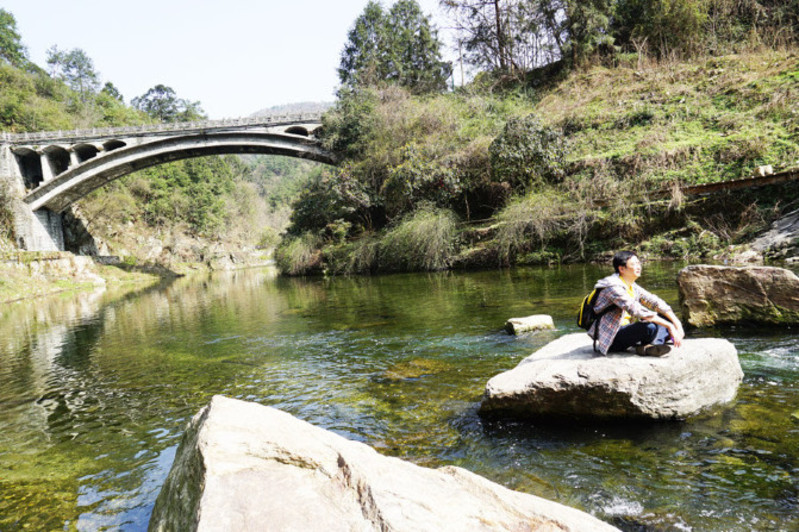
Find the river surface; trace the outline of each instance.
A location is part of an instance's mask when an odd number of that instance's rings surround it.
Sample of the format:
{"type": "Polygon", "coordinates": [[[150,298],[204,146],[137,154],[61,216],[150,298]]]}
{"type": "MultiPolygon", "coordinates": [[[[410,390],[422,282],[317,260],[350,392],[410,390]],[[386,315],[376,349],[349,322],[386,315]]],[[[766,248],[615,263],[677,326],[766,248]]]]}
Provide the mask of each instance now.
{"type": "MultiPolygon", "coordinates": [[[[157,495],[167,474],[185,424],[216,393],[273,406],[385,453],[425,466],[458,465],[512,488],[580,508],[625,530],[799,530],[799,330],[784,328],[764,331],[746,327],[693,331],[689,336],[725,336],[735,344],[746,376],[734,404],[687,421],[632,427],[593,425],[555,427],[519,421],[483,419],[476,413],[486,381],[560,335],[577,331],[573,318],[580,299],[605,271],[592,265],[553,268],[327,279],[284,279],[267,270],[250,270],[183,279],[114,300],[109,294],[88,294],[0,306],[0,530],[145,530],[157,495]],[[552,314],[558,330],[514,337],[501,332],[505,319],[538,313],[552,314]]],[[[677,304],[676,264],[645,264],[641,284],[677,304]]]]}

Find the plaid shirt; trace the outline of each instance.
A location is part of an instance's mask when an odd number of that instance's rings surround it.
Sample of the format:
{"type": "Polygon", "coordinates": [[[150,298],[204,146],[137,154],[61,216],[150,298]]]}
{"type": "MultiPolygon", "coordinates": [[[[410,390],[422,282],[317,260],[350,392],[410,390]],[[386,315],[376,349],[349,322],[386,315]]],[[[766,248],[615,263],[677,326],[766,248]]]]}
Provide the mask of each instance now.
{"type": "MultiPolygon", "coordinates": [[[[599,332],[597,344],[599,350],[602,354],[606,355],[617,333],[621,327],[622,309],[627,311],[634,318],[642,319],[654,317],[658,312],[665,314],[672,311],[671,307],[663,300],[634,283],[633,290],[635,295],[632,299],[627,291],[627,286],[617,273],[599,280],[594,288],[603,288],[595,305],[595,310],[601,311],[609,305],[616,305],[616,307],[607,312],[599,321],[599,332]]],[[[593,338],[597,322],[587,332],[593,338]]]]}

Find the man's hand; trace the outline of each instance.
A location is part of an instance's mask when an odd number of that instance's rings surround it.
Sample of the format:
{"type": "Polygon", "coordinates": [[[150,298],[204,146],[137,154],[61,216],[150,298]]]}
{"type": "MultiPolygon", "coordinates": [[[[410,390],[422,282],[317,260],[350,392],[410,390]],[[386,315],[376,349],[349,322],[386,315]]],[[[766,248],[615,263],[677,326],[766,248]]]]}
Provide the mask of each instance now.
{"type": "Polygon", "coordinates": [[[668,312],[665,319],[659,315],[656,315],[646,320],[664,327],[670,332],[675,347],[680,347],[685,336],[685,333],[682,325],[680,321],[673,312],[668,312]]]}
{"type": "Polygon", "coordinates": [[[672,337],[675,347],[680,347],[685,336],[685,333],[682,325],[680,321],[677,317],[673,312],[670,312],[666,315],[669,321],[667,327],[672,337]]]}
{"type": "Polygon", "coordinates": [[[685,335],[681,325],[678,321],[678,324],[669,323],[668,329],[674,343],[674,347],[680,347],[685,335]]]}

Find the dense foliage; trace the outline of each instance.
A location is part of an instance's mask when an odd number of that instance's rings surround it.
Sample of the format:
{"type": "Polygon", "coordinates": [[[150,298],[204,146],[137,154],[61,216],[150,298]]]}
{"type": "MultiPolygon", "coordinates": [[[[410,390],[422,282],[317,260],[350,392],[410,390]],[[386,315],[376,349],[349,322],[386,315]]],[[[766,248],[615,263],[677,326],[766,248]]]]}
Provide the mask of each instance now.
{"type": "Polygon", "coordinates": [[[564,164],[566,149],[561,131],[551,127],[542,126],[536,116],[532,114],[525,117],[509,119],[503,130],[495,139],[489,148],[491,165],[495,178],[499,181],[508,183],[513,189],[522,192],[539,189],[548,184],[552,184],[561,180],[564,174],[564,164]]]}
{"type": "Polygon", "coordinates": [[[798,65],[793,50],[799,35],[799,0],[441,0],[451,17],[464,60],[479,71],[473,82],[447,95],[420,97],[387,82],[384,42],[389,38],[382,8],[372,1],[353,27],[340,72],[343,85],[336,106],[323,117],[325,146],[345,159],[337,170],[313,180],[297,201],[285,245],[310,263],[287,266],[285,271],[389,271],[401,262],[407,269],[435,269],[422,262],[382,261],[398,228],[433,210],[460,219],[460,230],[446,235],[458,255],[447,264],[478,265],[578,260],[620,245],[636,245],[659,254],[707,253],[744,240],[782,209],[779,195],[754,202],[747,194],[717,202],[697,203],[681,194],[681,186],[747,177],[763,164],[786,169],[799,159],[797,115],[792,107],[798,65]],[[483,226],[465,226],[477,219],[485,219],[483,226]],[[701,230],[700,219],[712,226],[701,230]]]}
{"type": "Polygon", "coordinates": [[[4,9],[0,8],[0,59],[16,67],[22,68],[26,66],[28,62],[27,57],[27,52],[21,41],[21,37],[17,29],[16,20],[12,14],[4,9]]]}

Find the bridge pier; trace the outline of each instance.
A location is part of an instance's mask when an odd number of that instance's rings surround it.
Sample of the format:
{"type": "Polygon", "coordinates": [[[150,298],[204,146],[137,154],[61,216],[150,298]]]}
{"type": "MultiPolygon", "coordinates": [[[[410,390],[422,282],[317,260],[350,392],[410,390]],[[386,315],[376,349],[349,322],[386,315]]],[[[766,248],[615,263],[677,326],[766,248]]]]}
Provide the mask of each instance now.
{"type": "Polygon", "coordinates": [[[10,195],[10,201],[14,215],[14,232],[17,246],[21,249],[31,251],[63,251],[65,247],[62,215],[45,209],[41,209],[34,212],[29,205],[22,200],[25,190],[23,183],[23,178],[9,146],[3,146],[0,150],[0,176],[5,194],[10,195]]]}
{"type": "Polygon", "coordinates": [[[28,205],[20,201],[15,201],[15,233],[17,244],[21,249],[32,251],[65,251],[65,246],[62,214],[53,212],[47,209],[40,209],[34,212],[28,205]]]}

